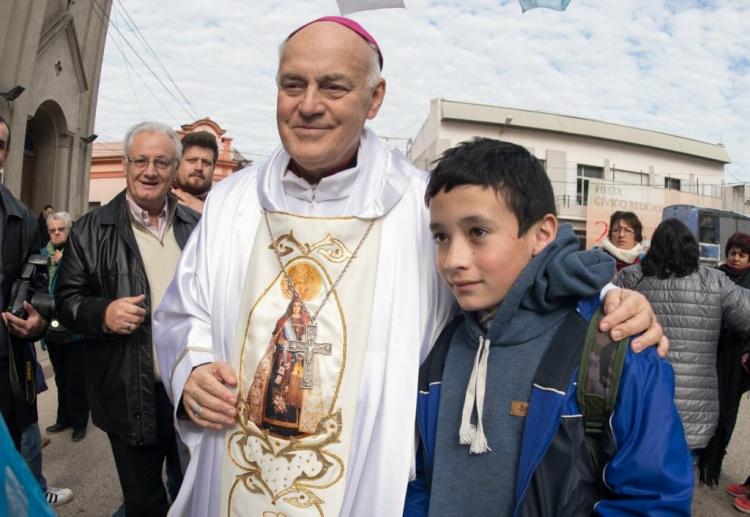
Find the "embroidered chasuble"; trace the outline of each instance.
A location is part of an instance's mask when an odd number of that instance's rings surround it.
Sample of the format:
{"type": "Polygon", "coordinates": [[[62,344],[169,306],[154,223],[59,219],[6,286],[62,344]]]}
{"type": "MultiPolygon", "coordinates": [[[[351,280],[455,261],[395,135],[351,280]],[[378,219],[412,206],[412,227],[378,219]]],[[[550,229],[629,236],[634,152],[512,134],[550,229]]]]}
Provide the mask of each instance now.
{"type": "Polygon", "coordinates": [[[407,483],[414,468],[414,425],[419,364],[453,310],[453,299],[437,274],[424,199],[427,178],[397,150],[383,143],[367,128],[362,134],[356,167],[331,176],[312,186],[286,172],[290,158],[281,146],[261,165],[233,174],[212,188],[199,225],[186,245],[171,284],[154,317],[154,341],[169,397],[177,403],[195,366],[213,362],[227,362],[237,376],[238,424],[222,430],[206,429],[189,420],[177,419],[175,424],[192,455],[181,490],[169,512],[173,517],[242,516],[259,517],[333,516],[351,517],[396,516],[402,513],[407,483]],[[348,261],[373,220],[374,224],[354,259],[348,261]],[[284,279],[274,248],[293,282],[284,279]],[[270,237],[264,214],[269,214],[270,237]]]}
{"type": "Polygon", "coordinates": [[[312,217],[273,212],[260,220],[250,257],[232,355],[239,378],[238,425],[225,432],[226,449],[222,469],[222,516],[338,516],[344,497],[346,473],[362,371],[368,342],[377,268],[381,226],[378,220],[312,217]]]}

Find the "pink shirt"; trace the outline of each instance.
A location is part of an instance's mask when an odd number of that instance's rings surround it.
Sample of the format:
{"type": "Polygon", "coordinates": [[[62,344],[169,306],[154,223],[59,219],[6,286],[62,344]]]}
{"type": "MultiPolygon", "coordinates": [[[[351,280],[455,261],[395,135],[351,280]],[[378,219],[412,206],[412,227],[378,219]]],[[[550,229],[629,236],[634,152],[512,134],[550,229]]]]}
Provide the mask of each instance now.
{"type": "Polygon", "coordinates": [[[145,228],[160,241],[162,241],[166,230],[169,214],[168,210],[169,198],[166,199],[163,207],[156,221],[156,224],[153,223],[148,211],[141,208],[126,192],[126,199],[130,213],[134,221],[145,228]]]}

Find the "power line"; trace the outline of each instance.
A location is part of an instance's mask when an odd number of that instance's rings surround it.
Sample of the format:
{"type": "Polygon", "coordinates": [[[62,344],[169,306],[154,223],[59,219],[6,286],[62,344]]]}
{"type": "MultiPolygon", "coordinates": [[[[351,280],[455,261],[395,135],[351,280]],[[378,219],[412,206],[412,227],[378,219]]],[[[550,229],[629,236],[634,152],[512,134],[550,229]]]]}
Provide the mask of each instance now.
{"type": "Polygon", "coordinates": [[[178,126],[180,125],[179,121],[171,111],[161,100],[155,93],[137,70],[133,66],[128,59],[123,50],[113,37],[112,41],[120,53],[127,66],[131,68],[154,98],[162,107],[166,112],[178,126]]]}
{"type": "Polygon", "coordinates": [[[137,95],[133,84],[130,72],[130,67],[126,66],[125,68],[127,75],[129,84],[135,101],[138,107],[139,112],[142,120],[145,120],[145,116],[141,105],[140,100],[137,95]]]}
{"type": "MultiPolygon", "coordinates": [[[[117,25],[112,20],[103,7],[99,4],[97,0],[92,0],[92,5],[96,6],[107,20],[109,24],[115,29],[122,39],[151,74],[164,89],[173,99],[193,120],[198,118],[188,107],[184,106],[171,89],[167,87],[161,79],[149,65],[141,55],[124,35],[117,25]]],[[[103,23],[104,21],[100,15],[103,23]]]]}
{"type": "MultiPolygon", "coordinates": [[[[126,24],[131,28],[131,32],[134,32],[138,36],[142,43],[158,63],[166,76],[195,115],[194,107],[174,80],[169,72],[157,54],[147,40],[120,0],[117,0],[117,3],[124,14],[126,18],[126,24]],[[127,20],[131,21],[129,24],[127,20]]],[[[194,115],[194,120],[198,120],[198,117],[194,115]]]]}

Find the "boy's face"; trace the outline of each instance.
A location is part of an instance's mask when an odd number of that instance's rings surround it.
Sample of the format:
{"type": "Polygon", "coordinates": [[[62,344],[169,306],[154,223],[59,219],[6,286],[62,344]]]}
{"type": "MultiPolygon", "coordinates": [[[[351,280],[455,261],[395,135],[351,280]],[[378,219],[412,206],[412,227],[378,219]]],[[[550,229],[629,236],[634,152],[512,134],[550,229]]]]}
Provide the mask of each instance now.
{"type": "Polygon", "coordinates": [[[462,309],[469,311],[487,310],[496,307],[505,297],[528,262],[556,237],[557,219],[550,213],[519,237],[519,225],[516,217],[499,194],[494,189],[473,185],[454,187],[450,192],[440,191],[430,202],[430,228],[437,246],[437,267],[453,293],[462,309]]]}

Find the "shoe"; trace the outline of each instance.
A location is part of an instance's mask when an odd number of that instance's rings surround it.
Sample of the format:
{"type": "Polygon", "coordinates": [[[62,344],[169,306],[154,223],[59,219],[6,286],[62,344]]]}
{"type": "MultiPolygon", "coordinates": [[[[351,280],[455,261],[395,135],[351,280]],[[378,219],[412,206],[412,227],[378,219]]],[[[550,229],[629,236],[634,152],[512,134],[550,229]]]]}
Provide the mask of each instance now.
{"type": "Polygon", "coordinates": [[[750,500],[746,497],[736,497],[734,500],[734,505],[736,509],[744,513],[750,514],[750,500]]]}
{"type": "Polygon", "coordinates": [[[750,495],[750,485],[739,483],[736,484],[729,484],[727,487],[727,492],[731,495],[735,497],[745,497],[750,495]]]}
{"type": "Polygon", "coordinates": [[[86,428],[82,428],[84,429],[74,430],[72,434],[72,441],[75,442],[79,442],[83,440],[85,438],[86,434],[86,428]]]}
{"type": "Polygon", "coordinates": [[[73,498],[73,491],[67,488],[62,488],[48,487],[45,493],[45,497],[47,502],[52,505],[55,506],[64,504],[68,502],[73,498]]]}
{"type": "Polygon", "coordinates": [[[71,427],[69,424],[64,424],[56,423],[46,428],[46,432],[51,433],[58,433],[63,431],[71,427]]]}
{"type": "Polygon", "coordinates": [[[45,435],[41,437],[41,444],[42,448],[46,447],[51,441],[49,437],[45,435]]]}

